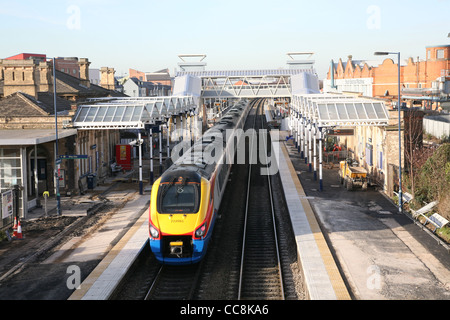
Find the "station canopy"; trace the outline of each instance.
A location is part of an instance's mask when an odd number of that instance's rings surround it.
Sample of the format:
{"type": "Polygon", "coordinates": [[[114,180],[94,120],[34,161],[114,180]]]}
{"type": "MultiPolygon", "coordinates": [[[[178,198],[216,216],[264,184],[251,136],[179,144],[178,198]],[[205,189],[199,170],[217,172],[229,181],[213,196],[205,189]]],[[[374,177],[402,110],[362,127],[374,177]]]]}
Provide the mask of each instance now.
{"type": "Polygon", "coordinates": [[[389,116],[387,109],[383,101],[367,98],[361,98],[350,96],[335,94],[306,94],[304,95],[293,95],[291,106],[294,112],[296,112],[319,127],[336,127],[375,126],[385,126],[388,124],[389,116]]]}
{"type": "Polygon", "coordinates": [[[197,111],[197,106],[192,96],[171,96],[169,97],[135,98],[106,98],[92,99],[88,100],[87,104],[80,105],[74,119],[74,127],[78,129],[143,129],[146,124],[154,124],[165,121],[170,117],[197,111]]]}

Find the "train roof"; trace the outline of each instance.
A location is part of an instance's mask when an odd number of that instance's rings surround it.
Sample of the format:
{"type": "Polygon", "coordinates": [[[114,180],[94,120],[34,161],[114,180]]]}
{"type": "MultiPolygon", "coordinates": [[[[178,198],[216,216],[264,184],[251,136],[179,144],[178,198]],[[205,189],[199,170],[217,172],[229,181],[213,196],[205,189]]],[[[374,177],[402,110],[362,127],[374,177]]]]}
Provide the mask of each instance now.
{"type": "Polygon", "coordinates": [[[207,179],[210,179],[217,165],[215,161],[205,159],[204,153],[215,154],[211,157],[218,160],[222,156],[214,153],[218,151],[222,153],[227,143],[226,139],[227,137],[226,130],[235,128],[242,114],[249,105],[247,101],[242,101],[230,108],[217,124],[208,130],[203,134],[202,138],[195,142],[193,146],[184,154],[178,159],[174,163],[163,175],[168,174],[172,175],[173,171],[180,170],[197,172],[201,176],[207,179]]]}

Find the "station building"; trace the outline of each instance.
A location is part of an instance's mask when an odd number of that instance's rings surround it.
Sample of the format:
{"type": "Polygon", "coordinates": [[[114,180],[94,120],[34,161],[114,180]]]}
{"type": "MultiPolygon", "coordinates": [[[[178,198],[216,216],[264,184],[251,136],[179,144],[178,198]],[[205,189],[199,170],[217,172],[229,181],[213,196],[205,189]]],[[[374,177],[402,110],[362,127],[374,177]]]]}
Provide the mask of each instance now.
{"type": "MultiPolygon", "coordinates": [[[[18,217],[25,217],[28,210],[40,204],[44,190],[48,191],[52,197],[56,190],[56,150],[59,155],[87,155],[83,160],[62,160],[60,164],[60,195],[76,194],[86,189],[87,174],[96,173],[99,179],[109,174],[109,163],[115,157],[115,145],[120,143],[120,130],[97,130],[81,131],[73,128],[73,117],[80,103],[89,98],[125,96],[113,90],[114,82],[108,74],[114,74],[113,68],[106,68],[102,86],[92,85],[89,80],[89,60],[82,58],[77,60],[80,77],[75,77],[71,74],[56,70],[56,96],[57,116],[55,117],[53,81],[53,63],[40,56],[19,56],[14,59],[0,60],[0,194],[19,186],[18,217]],[[55,129],[56,118],[58,131],[55,129]]],[[[10,223],[11,217],[0,218],[0,229],[4,225],[10,223]]]]}

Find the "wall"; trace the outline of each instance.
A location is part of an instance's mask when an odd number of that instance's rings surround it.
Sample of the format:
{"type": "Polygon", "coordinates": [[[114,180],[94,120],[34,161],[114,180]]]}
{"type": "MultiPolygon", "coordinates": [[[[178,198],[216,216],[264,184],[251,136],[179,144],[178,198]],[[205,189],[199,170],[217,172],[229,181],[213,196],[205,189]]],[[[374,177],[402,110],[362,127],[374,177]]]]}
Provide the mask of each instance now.
{"type": "Polygon", "coordinates": [[[129,78],[133,78],[134,77],[140,80],[141,81],[146,81],[146,76],[145,72],[137,71],[139,70],[129,69],[129,78]]]}
{"type": "Polygon", "coordinates": [[[56,66],[56,70],[58,70],[65,73],[77,78],[80,78],[80,67],[78,62],[78,58],[73,57],[75,58],[56,58],[55,61],[56,66]]]}

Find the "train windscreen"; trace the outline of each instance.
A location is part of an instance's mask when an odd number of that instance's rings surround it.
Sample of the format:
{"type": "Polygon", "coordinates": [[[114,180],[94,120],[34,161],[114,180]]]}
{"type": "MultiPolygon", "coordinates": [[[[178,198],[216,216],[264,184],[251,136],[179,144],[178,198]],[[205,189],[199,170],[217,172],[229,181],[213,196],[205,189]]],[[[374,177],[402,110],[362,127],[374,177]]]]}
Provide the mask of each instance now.
{"type": "Polygon", "coordinates": [[[190,183],[186,184],[174,183],[176,184],[170,183],[168,184],[162,184],[159,191],[158,198],[158,212],[162,214],[183,214],[196,213],[199,211],[200,201],[200,183],[190,183]]]}

